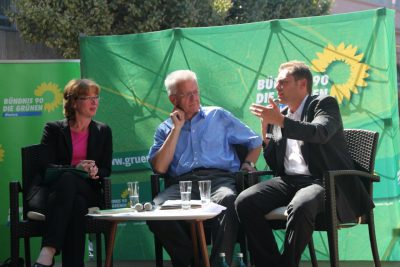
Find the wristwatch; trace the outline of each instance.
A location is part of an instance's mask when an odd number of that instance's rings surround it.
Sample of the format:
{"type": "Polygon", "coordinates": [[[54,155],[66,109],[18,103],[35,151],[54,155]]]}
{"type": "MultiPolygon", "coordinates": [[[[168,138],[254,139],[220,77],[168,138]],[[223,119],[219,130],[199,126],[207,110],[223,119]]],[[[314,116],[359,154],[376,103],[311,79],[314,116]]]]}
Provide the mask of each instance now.
{"type": "Polygon", "coordinates": [[[244,163],[246,163],[250,165],[251,167],[256,168],[255,163],[254,163],[250,161],[244,161],[244,163]]]}

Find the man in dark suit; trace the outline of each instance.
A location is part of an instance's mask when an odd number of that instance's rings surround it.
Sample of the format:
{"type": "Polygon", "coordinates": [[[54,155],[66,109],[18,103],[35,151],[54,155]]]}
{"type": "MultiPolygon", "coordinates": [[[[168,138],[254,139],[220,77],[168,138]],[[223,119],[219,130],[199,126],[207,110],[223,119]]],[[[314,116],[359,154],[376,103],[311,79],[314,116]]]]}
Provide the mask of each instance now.
{"type": "MultiPolygon", "coordinates": [[[[274,172],[276,177],[253,186],[242,192],[238,197],[235,203],[239,219],[244,226],[256,266],[271,266],[287,267],[298,266],[302,253],[312,236],[316,216],[324,211],[324,189],[322,185],[323,171],[339,169],[354,169],[352,160],[347,150],[343,130],[343,126],[338,105],[335,99],[329,96],[311,96],[312,82],[312,75],[307,65],[298,61],[292,61],[280,65],[276,88],[280,103],[288,106],[281,111],[271,98],[267,107],[260,105],[253,104],[250,109],[253,114],[260,118],[262,127],[264,154],[267,163],[274,172]],[[281,206],[288,206],[287,210],[288,216],[283,254],[279,252],[271,228],[265,219],[264,215],[281,206]],[[272,129],[271,133],[267,133],[267,129],[272,129]]],[[[356,177],[347,177],[338,181],[337,186],[337,209],[339,219],[343,222],[355,221],[357,217],[373,208],[373,204],[360,180],[356,177]]]]}

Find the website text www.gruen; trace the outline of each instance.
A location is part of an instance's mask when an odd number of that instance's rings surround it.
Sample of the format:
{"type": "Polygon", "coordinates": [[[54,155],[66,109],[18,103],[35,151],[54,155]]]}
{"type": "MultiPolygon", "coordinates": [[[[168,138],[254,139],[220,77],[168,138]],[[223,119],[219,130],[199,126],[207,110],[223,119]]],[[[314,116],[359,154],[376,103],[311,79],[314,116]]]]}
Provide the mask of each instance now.
{"type": "Polygon", "coordinates": [[[113,166],[120,166],[129,167],[136,164],[143,164],[148,162],[148,156],[131,156],[129,157],[125,157],[113,158],[112,163],[113,166]]]}

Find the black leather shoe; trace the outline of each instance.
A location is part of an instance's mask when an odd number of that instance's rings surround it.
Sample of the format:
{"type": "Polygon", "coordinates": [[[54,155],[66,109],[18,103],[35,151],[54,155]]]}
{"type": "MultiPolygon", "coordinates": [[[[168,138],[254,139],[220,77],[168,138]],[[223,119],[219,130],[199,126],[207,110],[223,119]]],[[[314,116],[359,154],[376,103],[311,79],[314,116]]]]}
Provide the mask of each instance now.
{"type": "Polygon", "coordinates": [[[32,267],[53,267],[55,262],[53,257],[52,264],[50,265],[44,265],[37,262],[34,263],[32,267]]]}

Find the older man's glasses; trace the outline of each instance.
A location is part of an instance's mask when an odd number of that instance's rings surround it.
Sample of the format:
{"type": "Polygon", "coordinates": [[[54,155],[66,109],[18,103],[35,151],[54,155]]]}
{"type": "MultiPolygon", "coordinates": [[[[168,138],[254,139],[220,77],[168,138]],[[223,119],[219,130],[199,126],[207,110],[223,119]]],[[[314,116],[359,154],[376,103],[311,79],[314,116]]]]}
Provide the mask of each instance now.
{"type": "Polygon", "coordinates": [[[197,96],[196,97],[199,95],[199,91],[193,91],[188,93],[174,94],[174,95],[179,97],[180,98],[188,98],[193,96],[193,97],[197,96]]]}
{"type": "Polygon", "coordinates": [[[100,100],[100,96],[81,96],[77,98],[80,100],[85,101],[96,102],[100,100]]]}

